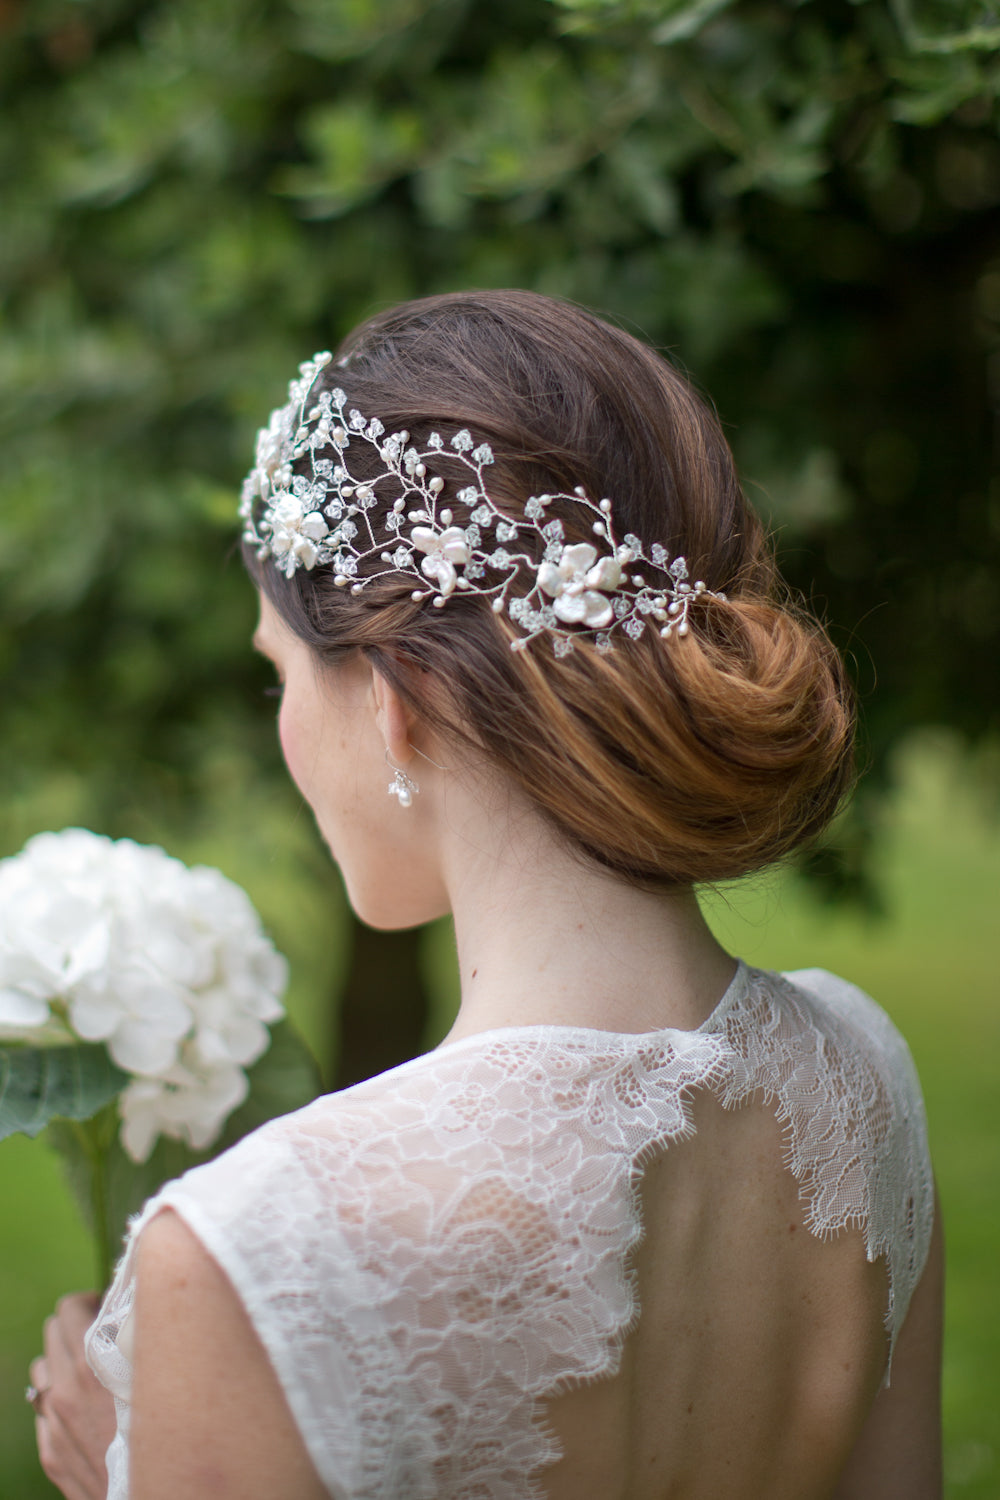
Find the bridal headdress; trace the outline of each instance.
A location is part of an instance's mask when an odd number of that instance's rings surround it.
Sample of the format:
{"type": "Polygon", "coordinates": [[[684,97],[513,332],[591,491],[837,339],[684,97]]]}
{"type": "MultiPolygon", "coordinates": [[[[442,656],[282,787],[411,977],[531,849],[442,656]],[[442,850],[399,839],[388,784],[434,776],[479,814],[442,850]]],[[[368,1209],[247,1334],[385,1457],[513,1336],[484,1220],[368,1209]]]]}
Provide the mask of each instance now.
{"type": "Polygon", "coordinates": [[[517,650],[544,633],[551,636],[557,656],[572,651],[575,633],[593,636],[599,650],[610,649],[612,632],[620,630],[635,640],[654,627],[665,639],[689,633],[691,605],[699,599],[725,600],[700,581],[690,582],[686,560],[655,543],[648,550],[636,535],[615,536],[610,499],[591,500],[580,486],[570,493],[531,495],[516,517],[491,500],[484,475],[494,460],[492,449],[462,428],[447,439],[432,430],[423,449],[412,444],[407,430],[387,434],[381,421],[349,408],[344,390],[316,386],[333,356],[322,352],[301,365],[285,405],[275,410],[257,436],[255,464],[244,482],[240,509],[246,540],[290,578],[300,569],[330,566],[336,584],[360,594],[375,578],[401,575],[413,581],[412,598],[442,609],[457,594],[488,596],[496,613],[506,615],[521,633],[511,644],[517,650]],[[555,501],[585,510],[593,541],[567,541],[563,521],[549,512],[555,501]],[[468,470],[468,480],[447,500],[445,480],[433,472],[436,458],[446,452],[468,470]],[[376,450],[383,469],[361,480],[352,474],[350,448],[362,443],[376,450]],[[390,479],[396,494],[391,507],[379,506],[377,488],[390,479]]]}

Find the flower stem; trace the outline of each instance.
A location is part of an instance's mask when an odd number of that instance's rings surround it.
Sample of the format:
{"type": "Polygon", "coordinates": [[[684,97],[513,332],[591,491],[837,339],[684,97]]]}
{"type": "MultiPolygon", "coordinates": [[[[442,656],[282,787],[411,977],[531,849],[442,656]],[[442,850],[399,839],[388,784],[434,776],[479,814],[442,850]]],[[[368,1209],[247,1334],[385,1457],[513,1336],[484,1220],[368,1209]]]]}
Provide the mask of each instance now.
{"type": "Polygon", "coordinates": [[[94,1236],[99,1290],[102,1296],[110,1284],[116,1257],[111,1218],[108,1176],[108,1123],[116,1119],[114,1103],[87,1120],[73,1123],[73,1129],[87,1163],[89,1182],[89,1202],[92,1230],[94,1236]]]}

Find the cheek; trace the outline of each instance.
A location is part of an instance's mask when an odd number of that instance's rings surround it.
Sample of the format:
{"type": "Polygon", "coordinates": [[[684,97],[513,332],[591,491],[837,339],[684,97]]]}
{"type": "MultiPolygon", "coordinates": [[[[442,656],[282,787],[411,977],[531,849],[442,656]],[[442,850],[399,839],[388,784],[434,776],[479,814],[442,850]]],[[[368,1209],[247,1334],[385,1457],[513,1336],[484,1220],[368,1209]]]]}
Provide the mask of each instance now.
{"type": "Polygon", "coordinates": [[[278,720],[279,740],[284,760],[294,782],[302,789],[301,774],[302,757],[301,732],[287,695],[283,698],[278,720]]]}

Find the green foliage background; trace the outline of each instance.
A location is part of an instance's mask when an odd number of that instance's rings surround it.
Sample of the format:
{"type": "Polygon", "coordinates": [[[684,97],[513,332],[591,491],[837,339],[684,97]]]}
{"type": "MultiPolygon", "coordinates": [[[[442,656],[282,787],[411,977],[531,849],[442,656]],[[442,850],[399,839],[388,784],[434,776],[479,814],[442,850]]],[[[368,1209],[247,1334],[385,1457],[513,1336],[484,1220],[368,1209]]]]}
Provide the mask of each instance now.
{"type": "Polygon", "coordinates": [[[0,254],[0,665],[3,671],[4,847],[61,815],[115,833],[196,826],[235,788],[249,800],[277,770],[269,731],[249,692],[261,680],[245,649],[252,600],[230,552],[235,484],[247,465],[253,434],[303,355],[330,343],[371,309],[403,297],[464,285],[523,284],[593,304],[676,352],[717,401],[754,494],[777,528],[788,573],[828,611],[856,662],[874,764],[912,724],[939,720],[977,738],[994,722],[1000,497],[988,443],[1000,385],[1000,146],[996,130],[1000,26],[993,0],[436,0],[7,0],[0,14],[2,230],[0,254]]]}
{"type": "Polygon", "coordinates": [[[1,0],[0,53],[0,856],[41,828],[73,824],[167,844],[173,854],[220,864],[250,889],[297,974],[291,1005],[321,1052],[345,947],[340,891],[284,778],[257,692],[267,679],[247,651],[254,599],[232,554],[235,492],[259,426],[302,357],[331,343],[371,309],[404,297],[463,286],[524,285],[587,302],[673,352],[717,401],[753,495],[776,529],[787,574],[825,610],[855,666],[864,718],[867,789],[813,870],[829,887],[871,897],[872,846],[898,746],[918,725],[947,724],[969,745],[997,732],[1000,490],[991,443],[1000,391],[1000,14],[995,0],[230,0],[1,0]]]}

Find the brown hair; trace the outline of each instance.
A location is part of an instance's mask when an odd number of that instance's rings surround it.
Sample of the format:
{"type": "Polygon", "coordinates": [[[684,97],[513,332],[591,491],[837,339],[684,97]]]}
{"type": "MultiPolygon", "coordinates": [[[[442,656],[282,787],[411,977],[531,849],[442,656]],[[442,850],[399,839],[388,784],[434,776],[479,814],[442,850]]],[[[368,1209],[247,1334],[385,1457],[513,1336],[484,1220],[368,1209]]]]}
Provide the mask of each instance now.
{"type": "MultiPolygon", "coordinates": [[[[488,478],[491,499],[519,511],[530,493],[573,491],[612,497],[615,529],[686,556],[692,574],[729,599],[696,604],[688,637],[664,640],[651,628],[636,642],[616,631],[613,650],[601,655],[586,636],[562,659],[544,637],[520,652],[509,649],[516,630],[481,597],[453,595],[443,610],[413,601],[403,575],[375,579],[357,594],[334,586],[331,568],[299,569],[289,578],[245,548],[250,573],[292,629],[326,662],[358,648],[429,723],[477,744],[577,848],[625,877],[658,885],[713,882],[761,868],[816,834],[831,817],[851,780],[853,713],[842,662],[819,624],[785,596],[761,524],[741,492],[731,455],[715,416],[675,369],[642,342],[577,307],[522,290],[454,293],[411,302],[371,318],[348,337],[321,383],[345,389],[350,405],[424,446],[430,430],[467,428],[495,451],[488,478]],[[418,696],[416,667],[443,690],[418,696]]],[[[570,540],[588,535],[579,515],[567,504],[559,511],[570,540]]],[[[459,477],[444,453],[437,470],[448,484],[459,477]]],[[[363,463],[379,461],[366,444],[354,476],[364,480],[363,463]]],[[[397,498],[379,485],[377,515],[397,498]]]]}

